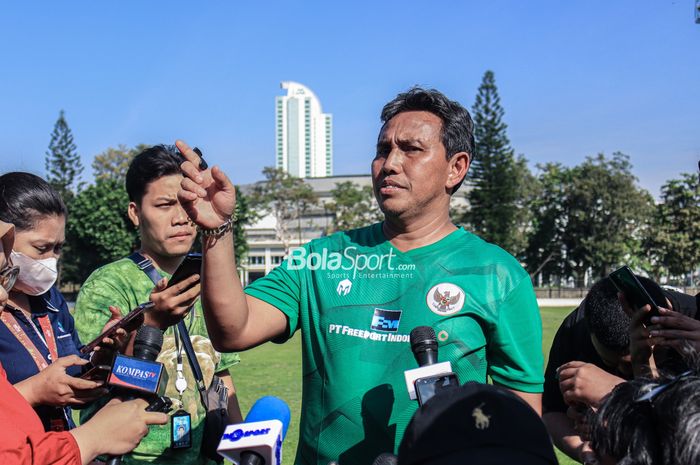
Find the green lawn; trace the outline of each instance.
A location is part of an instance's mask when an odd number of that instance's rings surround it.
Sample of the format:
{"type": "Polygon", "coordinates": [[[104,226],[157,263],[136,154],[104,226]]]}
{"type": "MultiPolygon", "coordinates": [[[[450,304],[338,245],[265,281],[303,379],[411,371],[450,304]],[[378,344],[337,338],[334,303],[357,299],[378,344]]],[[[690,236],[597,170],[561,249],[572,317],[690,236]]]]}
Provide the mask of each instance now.
{"type": "MultiPolygon", "coordinates": [[[[231,370],[239,395],[242,410],[245,416],[253,402],[263,395],[273,395],[284,399],[291,408],[292,419],[284,446],[284,465],[291,465],[295,456],[298,436],[298,421],[301,409],[301,376],[300,337],[298,332],[294,338],[282,345],[268,343],[241,354],[242,363],[231,370]]],[[[562,320],[573,308],[543,308],[541,312],[543,327],[543,350],[546,358],[554,335],[562,320]]],[[[577,463],[558,452],[561,465],[567,465],[577,463]]]]}

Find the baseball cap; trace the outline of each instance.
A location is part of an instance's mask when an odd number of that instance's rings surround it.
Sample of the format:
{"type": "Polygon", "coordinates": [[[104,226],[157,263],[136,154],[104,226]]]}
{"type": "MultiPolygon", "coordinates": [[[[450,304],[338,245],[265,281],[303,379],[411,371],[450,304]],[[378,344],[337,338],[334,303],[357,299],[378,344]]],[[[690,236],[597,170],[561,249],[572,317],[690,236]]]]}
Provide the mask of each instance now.
{"type": "Polygon", "coordinates": [[[408,425],[398,450],[398,465],[455,465],[459,464],[480,465],[514,464],[527,465],[549,465],[558,463],[548,434],[538,414],[526,403],[507,389],[492,385],[470,382],[459,388],[440,392],[419,408],[408,425]]]}

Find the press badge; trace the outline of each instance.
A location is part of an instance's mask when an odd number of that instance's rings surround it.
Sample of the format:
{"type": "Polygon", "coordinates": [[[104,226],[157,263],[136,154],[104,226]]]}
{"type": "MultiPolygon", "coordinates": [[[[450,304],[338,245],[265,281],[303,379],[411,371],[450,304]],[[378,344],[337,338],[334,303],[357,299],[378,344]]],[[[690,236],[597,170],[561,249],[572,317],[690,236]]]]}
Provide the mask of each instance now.
{"type": "Polygon", "coordinates": [[[191,428],[191,417],[189,413],[184,410],[180,409],[171,416],[171,449],[183,449],[192,447],[191,428]]]}

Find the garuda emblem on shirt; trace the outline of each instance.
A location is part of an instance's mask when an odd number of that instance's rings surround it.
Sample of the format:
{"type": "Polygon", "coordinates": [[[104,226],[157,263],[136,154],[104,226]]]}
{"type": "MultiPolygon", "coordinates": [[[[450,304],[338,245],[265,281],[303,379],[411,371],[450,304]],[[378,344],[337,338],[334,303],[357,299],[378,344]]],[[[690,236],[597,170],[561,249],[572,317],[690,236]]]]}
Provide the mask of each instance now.
{"type": "Polygon", "coordinates": [[[457,285],[450,283],[441,283],[432,287],[428,292],[426,298],[426,303],[433,312],[439,315],[449,315],[458,312],[463,308],[465,297],[464,291],[457,285]]]}

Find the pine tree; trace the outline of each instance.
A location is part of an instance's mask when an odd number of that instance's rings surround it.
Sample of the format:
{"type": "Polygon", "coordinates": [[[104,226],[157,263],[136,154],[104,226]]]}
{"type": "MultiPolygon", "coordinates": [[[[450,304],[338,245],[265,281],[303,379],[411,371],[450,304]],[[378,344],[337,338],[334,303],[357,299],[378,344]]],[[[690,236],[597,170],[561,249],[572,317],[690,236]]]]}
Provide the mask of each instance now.
{"type": "Polygon", "coordinates": [[[66,121],[64,111],[61,109],[58,120],[55,123],[45,160],[45,167],[47,175],[47,180],[60,194],[63,198],[65,203],[69,205],[80,188],[79,179],[83,169],[71,131],[66,121]]]}
{"type": "Polygon", "coordinates": [[[486,71],[478,91],[473,109],[475,128],[475,155],[470,174],[472,189],[466,194],[471,208],[465,213],[464,220],[470,229],[481,237],[502,247],[517,256],[522,255],[526,246],[529,211],[526,207],[533,179],[523,156],[516,157],[506,133],[507,125],[502,121],[504,113],[492,71],[486,71]]]}

